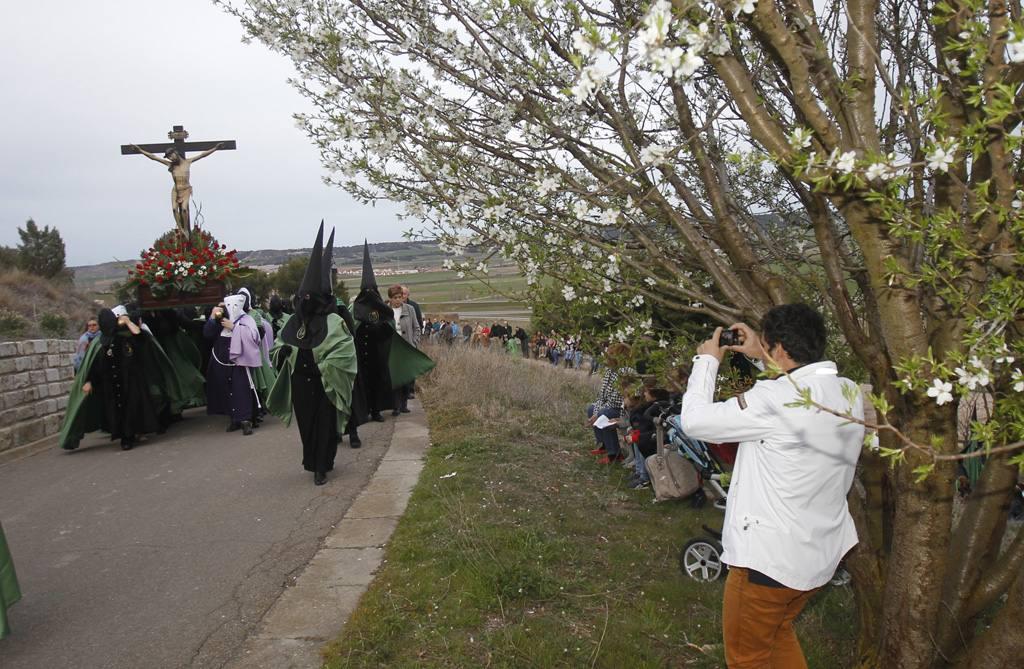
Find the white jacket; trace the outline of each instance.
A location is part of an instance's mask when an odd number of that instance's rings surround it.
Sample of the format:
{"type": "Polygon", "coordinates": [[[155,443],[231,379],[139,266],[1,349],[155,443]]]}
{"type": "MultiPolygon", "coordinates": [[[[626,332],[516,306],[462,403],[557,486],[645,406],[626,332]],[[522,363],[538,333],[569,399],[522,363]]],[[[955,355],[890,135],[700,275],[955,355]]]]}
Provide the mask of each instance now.
{"type": "MultiPolygon", "coordinates": [[[[808,591],[828,583],[843,556],[859,541],[845,498],[853,482],[856,464],[863,445],[865,428],[815,408],[785,406],[799,400],[798,390],[787,376],[757,382],[748,392],[724,402],[712,402],[719,363],[712,355],[697,355],[680,411],[682,427],[688,436],[710,442],[741,442],[729,489],[723,533],[723,561],[732,566],[754,569],[795,590],[808,591]]],[[[863,420],[863,396],[855,382],[839,377],[834,362],[824,361],[803,366],[790,373],[793,381],[810,391],[813,401],[863,420]]]]}

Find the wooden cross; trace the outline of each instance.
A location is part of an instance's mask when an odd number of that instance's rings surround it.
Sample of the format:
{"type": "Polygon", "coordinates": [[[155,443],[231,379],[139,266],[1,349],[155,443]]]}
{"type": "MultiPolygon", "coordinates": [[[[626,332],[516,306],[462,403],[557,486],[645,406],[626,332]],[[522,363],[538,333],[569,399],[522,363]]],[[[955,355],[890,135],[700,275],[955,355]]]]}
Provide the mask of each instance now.
{"type": "Polygon", "coordinates": [[[218,150],[236,150],[236,144],[235,140],[196,142],[185,142],[189,135],[182,125],[174,125],[167,137],[173,142],[136,145],[121,145],[121,155],[132,155],[139,154],[138,148],[156,154],[162,154],[173,148],[182,159],[186,158],[186,151],[205,151],[218,146],[218,150]]]}
{"type": "Polygon", "coordinates": [[[174,182],[171,194],[172,214],[179,230],[187,236],[191,234],[190,203],[192,196],[192,189],[190,181],[190,170],[191,164],[219,150],[234,150],[237,144],[233,139],[217,142],[186,142],[188,134],[181,125],[173,126],[167,137],[173,142],[166,143],[138,145],[132,144],[120,146],[122,155],[141,154],[168,167],[174,182]],[[186,151],[203,151],[193,158],[186,158],[186,151]],[[161,152],[165,157],[160,157],[161,152]]]}

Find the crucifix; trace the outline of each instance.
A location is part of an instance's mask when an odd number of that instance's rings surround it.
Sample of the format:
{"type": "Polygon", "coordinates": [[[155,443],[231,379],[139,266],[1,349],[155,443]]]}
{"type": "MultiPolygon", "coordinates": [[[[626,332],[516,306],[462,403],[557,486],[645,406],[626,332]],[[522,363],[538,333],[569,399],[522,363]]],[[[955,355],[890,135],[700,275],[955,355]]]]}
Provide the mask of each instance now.
{"type": "Polygon", "coordinates": [[[168,167],[174,182],[171,194],[172,212],[179,231],[188,236],[191,232],[189,205],[192,194],[192,188],[190,182],[190,167],[192,163],[208,156],[218,150],[236,150],[236,143],[233,139],[217,142],[185,142],[190,134],[180,125],[175,125],[168,134],[169,143],[121,145],[121,155],[141,154],[168,167]],[[186,151],[203,151],[193,158],[186,158],[186,151]],[[155,155],[162,152],[164,157],[155,155]]]}

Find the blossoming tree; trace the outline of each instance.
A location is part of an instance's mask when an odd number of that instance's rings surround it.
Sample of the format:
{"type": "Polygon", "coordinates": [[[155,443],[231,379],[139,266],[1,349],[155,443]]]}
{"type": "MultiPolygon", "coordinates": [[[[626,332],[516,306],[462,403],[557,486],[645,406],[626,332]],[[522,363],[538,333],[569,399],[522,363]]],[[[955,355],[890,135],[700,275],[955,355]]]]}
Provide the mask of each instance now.
{"type": "Polygon", "coordinates": [[[240,18],[249,36],[292,58],[298,73],[294,81],[316,111],[297,120],[320,149],[330,180],[364,200],[394,199],[442,241],[458,271],[485,275],[488,263],[461,255],[469,244],[515,260],[531,283],[546,274],[564,285],[563,296],[616,316],[630,333],[646,332],[654,309],[701,314],[724,324],[757,318],[773,305],[811,294],[829,311],[850,351],[861,361],[878,393],[878,454],[867,454],[850,502],[862,540],[849,562],[858,603],[861,664],[869,667],[1006,666],[1024,653],[1019,623],[1024,615],[1024,535],[1007,536],[1006,503],[1017,479],[1024,422],[1022,238],[1021,125],[1024,112],[1024,32],[1019,1],[936,0],[657,0],[651,4],[598,0],[402,0],[249,0],[226,7],[240,18]],[[956,431],[959,400],[980,398],[994,405],[988,422],[974,421],[973,435],[989,449],[980,478],[956,515],[952,480],[963,439],[956,431]]]}

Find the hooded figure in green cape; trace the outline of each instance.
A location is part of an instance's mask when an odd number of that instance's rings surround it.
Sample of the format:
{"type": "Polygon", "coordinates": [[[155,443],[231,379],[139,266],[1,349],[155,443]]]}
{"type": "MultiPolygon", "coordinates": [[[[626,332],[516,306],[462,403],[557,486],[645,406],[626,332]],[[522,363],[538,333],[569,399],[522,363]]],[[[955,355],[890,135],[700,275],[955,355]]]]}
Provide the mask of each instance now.
{"type": "Polygon", "coordinates": [[[359,368],[366,406],[373,420],[383,420],[380,413],[383,409],[399,409],[395,402],[395,390],[412,383],[416,378],[432,369],[434,365],[432,360],[405,340],[395,329],[393,308],[381,297],[374,274],[367,244],[364,240],[364,253],[360,291],[353,303],[352,312],[356,322],[355,340],[359,359],[359,368]]]}
{"type": "Polygon", "coordinates": [[[293,300],[295,312],[286,321],[270,355],[278,374],[267,398],[268,409],[289,425],[293,410],[303,446],[303,468],[314,473],[314,483],[319,486],[327,482],[326,472],[333,470],[339,436],[349,421],[352,389],[357,372],[356,352],[352,336],[343,320],[337,313],[330,272],[333,249],[333,231],[326,251],[323,244],[323,221],[320,227],[303,280],[293,300]]]}
{"type": "Polygon", "coordinates": [[[60,446],[67,450],[76,449],[85,433],[98,430],[109,432],[111,439],[120,439],[122,450],[131,450],[138,435],[163,431],[167,426],[160,416],[179,412],[186,402],[172,365],[153,337],[145,333],[125,315],[117,317],[111,309],[104,309],[97,315],[102,336],[90,346],[73,384],[59,438],[60,446]]]}
{"type": "Polygon", "coordinates": [[[8,548],[2,525],[0,525],[0,639],[4,638],[11,632],[7,619],[7,609],[20,599],[21,593],[14,568],[13,559],[8,548]]]}

